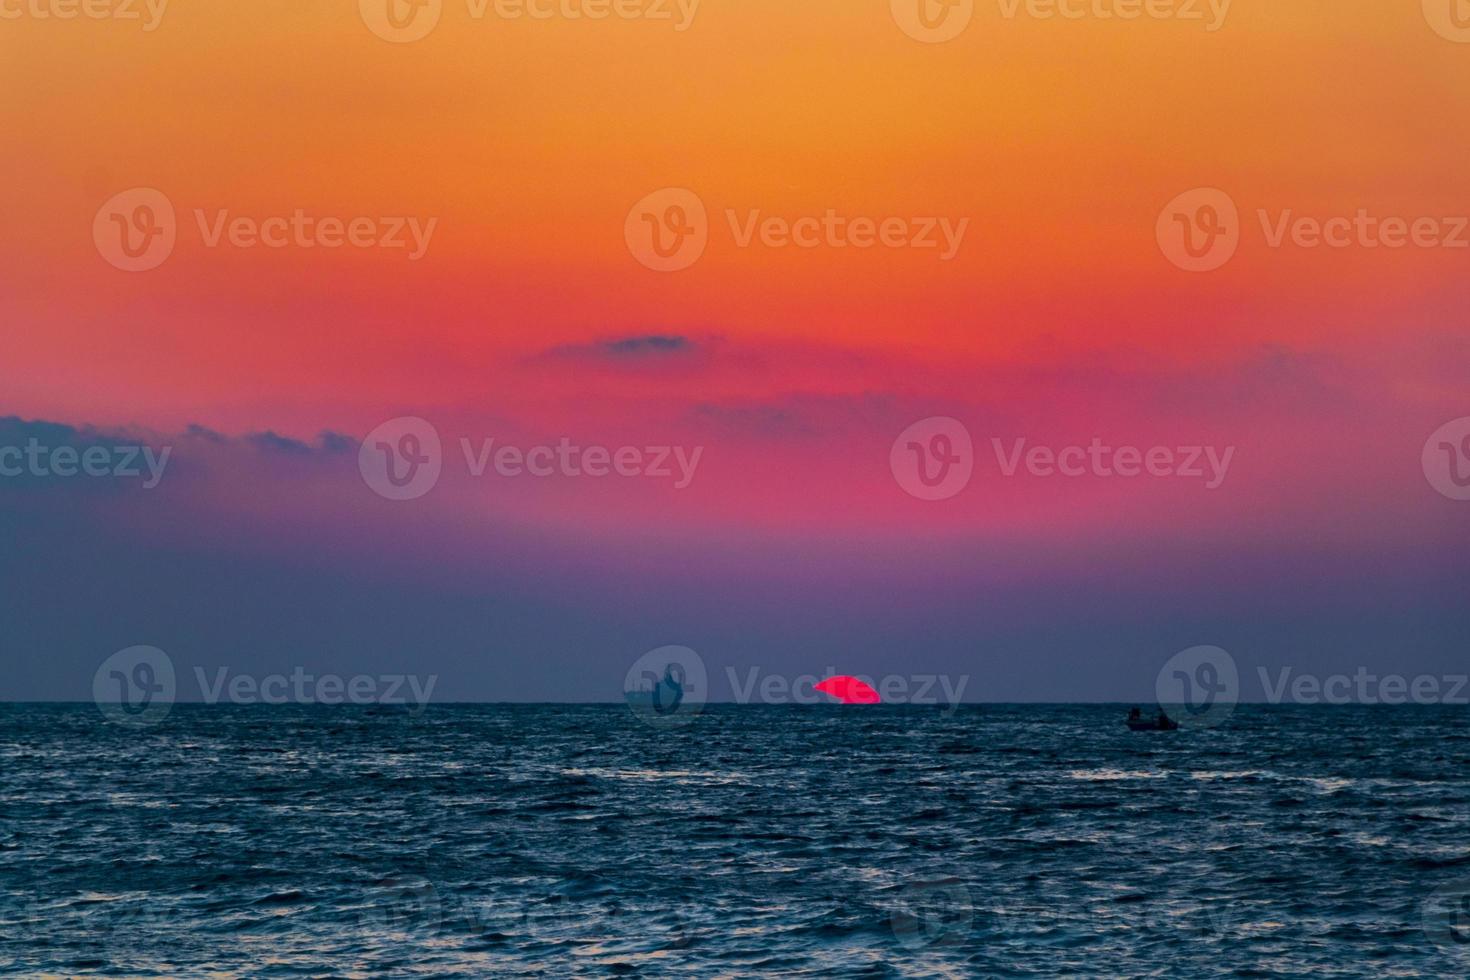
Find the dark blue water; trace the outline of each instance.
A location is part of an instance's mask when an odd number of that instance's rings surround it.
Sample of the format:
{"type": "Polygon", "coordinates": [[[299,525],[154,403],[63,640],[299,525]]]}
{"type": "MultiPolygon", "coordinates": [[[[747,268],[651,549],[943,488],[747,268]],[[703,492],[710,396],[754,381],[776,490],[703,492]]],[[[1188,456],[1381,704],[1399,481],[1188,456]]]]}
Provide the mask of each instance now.
{"type": "Polygon", "coordinates": [[[1470,846],[1470,718],[1445,708],[1240,708],[1225,727],[1168,734],[1129,734],[1118,707],[970,708],[711,707],[687,729],[649,728],[624,707],[432,707],[422,715],[358,708],[177,706],[162,725],[135,731],[105,722],[91,706],[0,706],[0,973],[132,976],[1055,976],[1409,976],[1466,974],[1470,936],[1470,846]]]}

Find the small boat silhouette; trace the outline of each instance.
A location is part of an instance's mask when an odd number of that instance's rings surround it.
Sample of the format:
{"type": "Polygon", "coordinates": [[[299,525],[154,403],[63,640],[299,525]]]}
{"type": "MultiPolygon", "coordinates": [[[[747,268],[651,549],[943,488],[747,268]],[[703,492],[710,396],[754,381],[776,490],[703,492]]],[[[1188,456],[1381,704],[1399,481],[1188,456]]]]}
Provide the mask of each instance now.
{"type": "Polygon", "coordinates": [[[685,691],[682,666],[676,671],[675,663],[665,666],[665,673],[662,678],[637,690],[625,690],[625,698],[628,704],[636,709],[650,709],[658,715],[668,715],[678,711],[683,701],[685,691]]]}
{"type": "Polygon", "coordinates": [[[1131,731],[1174,731],[1179,729],[1179,723],[1169,718],[1162,708],[1154,718],[1144,718],[1139,709],[1134,707],[1125,722],[1131,731]]]}

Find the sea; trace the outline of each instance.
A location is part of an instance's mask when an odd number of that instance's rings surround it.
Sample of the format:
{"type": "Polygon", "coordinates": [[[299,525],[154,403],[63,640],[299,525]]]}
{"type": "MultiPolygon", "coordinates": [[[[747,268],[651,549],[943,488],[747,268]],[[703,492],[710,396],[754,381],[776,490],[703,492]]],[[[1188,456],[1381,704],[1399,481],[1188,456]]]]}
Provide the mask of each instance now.
{"type": "Polygon", "coordinates": [[[709,706],[677,726],[654,724],[626,705],[432,705],[426,708],[176,705],[160,723],[134,727],[109,721],[94,705],[0,705],[0,976],[219,977],[1420,977],[1470,974],[1470,716],[1454,707],[1239,706],[1223,725],[1172,732],[1129,732],[1125,705],[709,706]]]}

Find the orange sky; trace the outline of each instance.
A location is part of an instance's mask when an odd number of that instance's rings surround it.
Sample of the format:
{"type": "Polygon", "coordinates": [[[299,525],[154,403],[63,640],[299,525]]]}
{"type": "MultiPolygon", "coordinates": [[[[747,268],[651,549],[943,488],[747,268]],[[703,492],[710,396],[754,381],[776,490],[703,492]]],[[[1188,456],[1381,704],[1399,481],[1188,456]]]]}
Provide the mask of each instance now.
{"type": "MultiPolygon", "coordinates": [[[[410,410],[559,431],[675,428],[704,402],[735,408],[874,396],[982,409],[998,376],[1009,377],[1008,410],[1041,429],[1061,418],[1145,428],[1150,409],[1078,392],[1076,373],[1099,359],[1165,386],[1223,377],[1275,348],[1328,361],[1389,417],[1434,418],[1464,373],[1441,365],[1444,337],[1463,336],[1465,250],[1268,249],[1254,213],[1452,215],[1470,210],[1469,48],[1432,31],[1419,4],[1233,3],[1220,30],[1178,20],[1006,19],[998,2],[979,4],[968,30],[945,44],[922,44],[903,33],[883,0],[704,0],[688,30],[649,20],[473,19],[464,3],[445,3],[440,24],[420,42],[393,45],[373,35],[352,2],[174,4],[152,32],[124,20],[0,20],[0,121],[5,292],[0,301],[0,384],[9,414],[175,430],[193,421],[232,433],[269,428],[305,438],[328,428],[360,435],[386,416],[410,410]],[[438,223],[422,260],[383,250],[205,248],[193,213],[415,216],[438,223]],[[968,219],[963,247],[951,262],[923,250],[737,247],[724,213],[968,219]],[[1178,193],[1201,185],[1227,189],[1244,217],[1240,253],[1216,273],[1188,274],[1165,261],[1153,234],[1160,208],[1178,193]],[[127,274],[102,261],[88,231],[101,203],[131,187],[158,188],[178,211],[179,245],[159,269],[127,274]],[[692,269],[662,274],[637,264],[622,239],[628,209],[651,190],[694,189],[710,212],[710,247],[692,269]],[[702,351],[696,371],[548,361],[546,351],[647,334],[695,337],[702,351]]],[[[1246,406],[1196,425],[1249,431],[1265,422],[1246,406]]]]}
{"type": "MultiPolygon", "coordinates": [[[[0,522],[13,568],[8,657],[89,681],[102,652],[143,641],[181,652],[271,646],[443,655],[433,668],[492,679],[452,695],[499,699],[505,678],[544,672],[522,695],[600,697],[604,659],[620,681],[632,652],[679,641],[735,664],[744,649],[789,665],[984,673],[987,698],[1122,695],[1113,678],[1152,679],[1164,655],[1205,641],[1287,664],[1304,648],[1349,662],[1463,666],[1464,505],[1429,470],[1430,434],[1470,413],[1470,126],[1470,31],[1454,28],[1448,0],[1234,0],[1218,31],[1191,20],[1005,17],[1012,0],[974,0],[970,24],[945,43],[922,43],[899,24],[925,0],[702,0],[687,31],[655,19],[473,19],[466,0],[440,0],[439,23],[420,40],[394,44],[361,14],[406,0],[171,0],[153,31],[133,20],[39,17],[74,0],[0,0],[0,438],[113,442],[118,428],[176,451],[156,491],[114,481],[0,480],[0,522]],[[698,478],[681,490],[667,480],[470,478],[459,439],[701,448],[698,478]],[[1002,475],[991,442],[1061,448],[1100,439],[1114,445],[1231,449],[1228,481],[1002,475]],[[915,248],[741,246],[727,219],[827,215],[965,225],[953,259],[915,248]],[[421,258],[390,248],[209,245],[212,222],[295,215],[434,223],[421,258]],[[405,415],[430,420],[445,444],[444,477],[420,499],[385,500],[358,453],[382,422],[405,415]],[[1259,215],[1349,219],[1360,211],[1458,232],[1467,247],[1272,247],[1259,215]],[[930,502],[909,493],[890,453],[914,423],[955,418],[974,436],[974,478],[962,494],[930,502]],[[656,272],[625,229],[684,215],[634,208],[651,194],[682,187],[707,215],[705,252],[686,269],[656,272]],[[1212,187],[1238,212],[1236,251],[1210,272],[1181,269],[1171,227],[1205,228],[1206,210],[1170,202],[1212,187]]],[[[1089,9],[1208,7],[1206,0],[1059,0],[1089,9]]]]}

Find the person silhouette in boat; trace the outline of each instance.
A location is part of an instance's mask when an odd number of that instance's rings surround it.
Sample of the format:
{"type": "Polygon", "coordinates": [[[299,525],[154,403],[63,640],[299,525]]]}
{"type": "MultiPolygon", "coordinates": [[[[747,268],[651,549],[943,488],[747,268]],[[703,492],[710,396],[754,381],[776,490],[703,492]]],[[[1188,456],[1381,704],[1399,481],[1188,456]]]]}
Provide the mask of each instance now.
{"type": "Polygon", "coordinates": [[[1136,706],[1134,706],[1129,713],[1128,717],[1128,721],[1133,722],[1141,720],[1141,710],[1136,706]]]}
{"type": "Polygon", "coordinates": [[[1162,707],[1160,707],[1157,719],[1159,729],[1168,729],[1171,725],[1171,720],[1162,707]]]}

